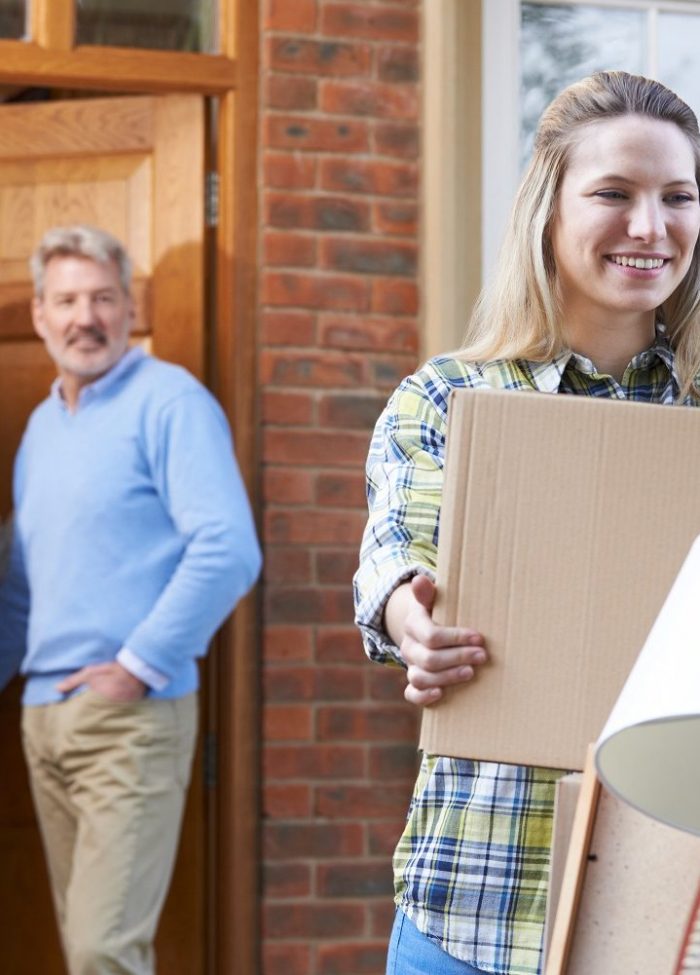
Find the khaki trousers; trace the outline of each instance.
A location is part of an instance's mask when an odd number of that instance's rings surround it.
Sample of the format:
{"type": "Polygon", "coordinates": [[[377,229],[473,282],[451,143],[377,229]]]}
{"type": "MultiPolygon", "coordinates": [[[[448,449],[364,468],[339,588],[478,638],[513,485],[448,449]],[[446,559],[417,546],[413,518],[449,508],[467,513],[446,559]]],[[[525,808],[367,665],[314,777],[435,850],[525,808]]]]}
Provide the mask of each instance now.
{"type": "Polygon", "coordinates": [[[155,975],[153,940],[175,859],[197,725],[197,699],[195,694],[173,700],[144,699],[133,703],[114,703],[89,690],[60,703],[23,709],[22,722],[23,739],[33,796],[45,850],[58,922],[70,975],[155,975]]]}

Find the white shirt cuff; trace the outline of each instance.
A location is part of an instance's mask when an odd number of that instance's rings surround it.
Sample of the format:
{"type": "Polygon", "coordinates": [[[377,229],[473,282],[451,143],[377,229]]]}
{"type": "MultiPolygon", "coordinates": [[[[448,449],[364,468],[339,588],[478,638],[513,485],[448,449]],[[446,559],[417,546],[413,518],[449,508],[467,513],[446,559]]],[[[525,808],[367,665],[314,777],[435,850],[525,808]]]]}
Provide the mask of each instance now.
{"type": "Polygon", "coordinates": [[[133,652],[126,647],[122,647],[117,654],[116,659],[127,671],[140,680],[153,690],[160,691],[164,689],[170,680],[161,672],[145,662],[133,652]]]}

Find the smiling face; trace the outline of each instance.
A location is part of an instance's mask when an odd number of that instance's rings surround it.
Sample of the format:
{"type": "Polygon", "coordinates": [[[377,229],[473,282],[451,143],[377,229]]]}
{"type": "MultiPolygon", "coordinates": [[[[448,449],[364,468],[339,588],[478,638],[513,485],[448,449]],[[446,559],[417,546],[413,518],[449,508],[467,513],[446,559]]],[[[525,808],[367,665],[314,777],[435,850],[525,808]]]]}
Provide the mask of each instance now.
{"type": "Polygon", "coordinates": [[[63,381],[63,392],[70,404],[76,400],[80,388],[108,372],[119,360],[127,349],[129,333],[134,319],[134,306],[131,296],[125,292],[115,262],[99,263],[88,258],[69,256],[55,256],[49,261],[45,269],[43,294],[32,301],[32,313],[35,330],[44,341],[63,381]]]}
{"type": "Polygon", "coordinates": [[[653,335],[654,311],[675,291],[688,270],[700,229],[700,211],[693,150],[686,136],[675,124],[638,115],[629,115],[593,122],[580,130],[559,189],[551,236],[561,306],[568,340],[574,349],[592,328],[610,329],[623,325],[639,331],[640,341],[648,343],[653,335]]]}

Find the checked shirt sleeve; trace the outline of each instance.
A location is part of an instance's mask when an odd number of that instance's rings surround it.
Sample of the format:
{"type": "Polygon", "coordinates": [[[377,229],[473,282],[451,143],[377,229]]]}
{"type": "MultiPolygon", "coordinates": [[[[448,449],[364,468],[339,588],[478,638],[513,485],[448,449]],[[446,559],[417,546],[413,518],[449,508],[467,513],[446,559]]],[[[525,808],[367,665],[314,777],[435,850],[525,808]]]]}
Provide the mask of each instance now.
{"type": "Polygon", "coordinates": [[[363,537],[359,567],[354,580],[356,618],[368,656],[378,662],[404,665],[398,650],[383,629],[383,612],[388,598],[398,585],[420,573],[435,577],[440,506],[443,480],[448,383],[426,367],[422,371],[404,381],[392,396],[377,423],[371,443],[366,469],[369,518],[363,537]]]}

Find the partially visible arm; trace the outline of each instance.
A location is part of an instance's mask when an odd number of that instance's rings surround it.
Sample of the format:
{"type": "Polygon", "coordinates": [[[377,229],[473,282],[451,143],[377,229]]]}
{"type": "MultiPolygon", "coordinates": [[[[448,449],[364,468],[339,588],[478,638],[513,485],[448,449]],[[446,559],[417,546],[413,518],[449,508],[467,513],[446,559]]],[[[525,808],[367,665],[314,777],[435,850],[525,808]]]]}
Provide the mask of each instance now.
{"type": "Polygon", "coordinates": [[[432,621],[432,612],[436,591],[434,583],[424,575],[416,575],[410,582],[402,584],[393,591],[386,604],[384,618],[387,633],[400,650],[401,656],[407,667],[407,686],[403,695],[414,704],[425,705],[433,704],[443,696],[443,687],[472,680],[477,666],[486,662],[487,656],[482,635],[472,629],[461,627],[441,627],[432,621]]]}
{"type": "Polygon", "coordinates": [[[406,699],[422,705],[440,699],[443,685],[471,679],[474,667],[485,660],[482,636],[469,629],[437,627],[432,620],[439,517],[442,498],[447,399],[451,387],[435,372],[429,376],[424,371],[404,381],[392,396],[375,429],[367,464],[369,519],[364,536],[358,572],[355,577],[356,621],[362,631],[367,654],[378,662],[393,662],[407,668],[406,699]]]}
{"type": "Polygon", "coordinates": [[[0,689],[4,687],[18,671],[26,650],[27,629],[30,597],[18,531],[12,529],[12,523],[7,523],[1,530],[4,536],[4,543],[7,547],[5,554],[5,563],[0,572],[0,689]]]}
{"type": "Polygon", "coordinates": [[[150,613],[125,639],[124,646],[147,665],[167,677],[177,671],[183,657],[200,655],[216,629],[254,583],[260,570],[261,556],[249,502],[233,454],[229,430],[222,412],[211,396],[202,389],[179,397],[164,410],[158,421],[158,429],[151,432],[151,460],[157,490],[179,533],[186,541],[184,553],[171,578],[150,613]]]}

